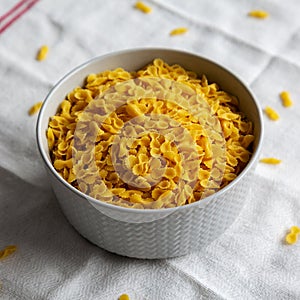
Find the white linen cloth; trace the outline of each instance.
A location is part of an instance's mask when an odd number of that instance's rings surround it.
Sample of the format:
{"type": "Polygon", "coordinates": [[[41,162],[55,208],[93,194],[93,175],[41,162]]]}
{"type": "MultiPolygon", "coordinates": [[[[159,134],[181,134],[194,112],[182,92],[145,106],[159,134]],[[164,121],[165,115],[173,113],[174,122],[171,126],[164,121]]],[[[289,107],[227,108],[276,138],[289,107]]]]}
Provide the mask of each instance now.
{"type": "MultiPolygon", "coordinates": [[[[147,299],[300,299],[300,243],[288,247],[283,241],[289,227],[300,224],[299,178],[300,144],[299,136],[300,126],[300,21],[299,16],[300,2],[296,0],[283,1],[277,0],[228,1],[194,0],[146,0],[153,9],[152,14],[146,15],[133,8],[135,1],[100,0],[80,1],[41,0],[0,36],[0,187],[0,249],[10,244],[17,244],[18,251],[0,262],[0,299],[93,299],[114,300],[126,292],[132,300],[147,299]],[[26,113],[31,105],[43,99],[53,84],[68,71],[91,57],[122,49],[145,46],[167,47],[187,50],[205,56],[222,64],[240,76],[253,90],[263,107],[270,105],[278,111],[281,117],[279,121],[273,122],[265,118],[265,135],[262,156],[273,156],[282,159],[282,164],[276,166],[259,164],[251,184],[251,192],[245,196],[245,207],[236,221],[223,235],[207,247],[187,256],[173,259],[148,261],[125,258],[107,252],[95,246],[80,236],[65,219],[51,190],[36,146],[35,135],[36,116],[30,117],[26,113]],[[294,100],[294,107],[283,108],[278,95],[283,90],[289,90],[294,100]],[[263,20],[249,18],[246,13],[254,9],[264,9],[270,13],[270,18],[263,20]],[[43,44],[49,45],[50,51],[47,59],[41,63],[35,60],[36,51],[43,44]],[[173,28],[187,26],[190,31],[185,35],[170,37],[169,33],[173,28]]],[[[0,15],[5,14],[18,0],[0,0],[0,15]]]]}

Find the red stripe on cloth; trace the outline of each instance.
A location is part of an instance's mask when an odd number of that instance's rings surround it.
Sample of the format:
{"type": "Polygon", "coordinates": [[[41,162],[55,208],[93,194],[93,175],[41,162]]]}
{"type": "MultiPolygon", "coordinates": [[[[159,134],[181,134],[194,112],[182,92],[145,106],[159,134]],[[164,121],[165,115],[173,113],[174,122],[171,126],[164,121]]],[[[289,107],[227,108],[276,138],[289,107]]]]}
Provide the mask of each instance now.
{"type": "Polygon", "coordinates": [[[40,0],[22,0],[19,2],[12,8],[6,13],[0,17],[0,23],[4,22],[7,18],[8,19],[12,16],[13,16],[9,21],[2,25],[0,25],[0,34],[2,33],[9,27],[18,19],[24,14],[33,6],[40,0]],[[18,12],[17,12],[23,5],[25,7],[18,12]]]}
{"type": "Polygon", "coordinates": [[[20,1],[6,13],[0,17],[0,23],[2,22],[12,14],[25,3],[31,0],[22,0],[20,1]]]}

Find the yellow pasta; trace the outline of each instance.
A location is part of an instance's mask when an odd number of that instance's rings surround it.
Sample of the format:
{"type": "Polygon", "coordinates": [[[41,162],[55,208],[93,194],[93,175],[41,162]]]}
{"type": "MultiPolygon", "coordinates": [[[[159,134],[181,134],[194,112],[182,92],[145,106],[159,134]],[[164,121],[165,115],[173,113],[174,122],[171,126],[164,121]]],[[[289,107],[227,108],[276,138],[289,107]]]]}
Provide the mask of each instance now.
{"type": "Polygon", "coordinates": [[[28,113],[30,116],[37,113],[40,109],[43,103],[44,102],[38,102],[36,103],[29,109],[28,113]]]}
{"type": "Polygon", "coordinates": [[[285,239],[287,244],[294,244],[296,243],[298,239],[298,235],[300,234],[300,228],[296,226],[292,226],[290,229],[290,232],[287,234],[285,239]]]}
{"type": "Polygon", "coordinates": [[[266,114],[269,118],[270,119],[274,121],[277,121],[280,117],[278,113],[272,108],[268,106],[267,106],[264,111],[265,111],[266,114]]]}
{"type": "Polygon", "coordinates": [[[247,14],[251,17],[262,19],[264,19],[268,17],[269,15],[269,13],[263,10],[255,10],[251,11],[247,14]]]}
{"type": "Polygon", "coordinates": [[[189,30],[185,27],[181,27],[173,29],[170,33],[171,36],[178,35],[180,35],[185,33],[189,30]]]}
{"type": "Polygon", "coordinates": [[[198,78],[196,74],[186,70],[178,65],[169,65],[160,59],[155,59],[152,63],[139,70],[130,73],[120,68],[89,75],[84,86],[75,88],[62,102],[56,115],[50,119],[47,136],[50,153],[54,167],[61,176],[76,188],[96,199],[116,205],[138,209],[149,208],[156,209],[180,206],[198,201],[230,183],[243,169],[251,157],[251,148],[254,138],[252,125],[239,110],[237,99],[220,89],[217,84],[208,82],[207,77],[198,78]],[[206,106],[201,110],[201,124],[191,111],[199,105],[194,95],[199,95],[206,106]],[[204,124],[217,128],[216,119],[221,133],[214,132],[214,145],[210,141],[210,133],[205,128],[204,124]],[[125,96],[131,98],[116,107],[112,104],[119,101],[125,96]],[[156,96],[145,97],[148,92],[156,91],[156,96]],[[224,143],[224,162],[222,158],[222,143],[224,143]],[[172,87],[172,82],[181,83],[172,87]],[[210,116],[212,111],[215,117],[210,116]],[[155,116],[160,116],[156,121],[155,116]]]}
{"type": "Polygon", "coordinates": [[[15,245],[8,245],[10,246],[6,246],[3,250],[0,250],[0,260],[5,258],[9,256],[15,252],[17,248],[15,245]]]}
{"type": "Polygon", "coordinates": [[[43,45],[43,47],[42,45],[38,52],[36,58],[38,61],[42,61],[45,60],[48,54],[49,49],[47,45],[43,45]]]}
{"type": "Polygon", "coordinates": [[[268,164],[280,164],[281,162],[281,160],[276,158],[270,157],[272,158],[264,158],[260,159],[260,162],[268,164]]]}
{"type": "Polygon", "coordinates": [[[289,92],[285,91],[282,91],[280,94],[280,95],[282,102],[283,106],[288,107],[292,106],[293,104],[293,102],[290,96],[289,92]]]}
{"type": "Polygon", "coordinates": [[[141,12],[142,10],[142,12],[147,14],[152,12],[152,8],[147,5],[141,1],[137,1],[135,5],[135,8],[139,9],[141,12]]]}
{"type": "Polygon", "coordinates": [[[130,300],[129,296],[126,294],[122,294],[119,298],[119,300],[130,300]]]}

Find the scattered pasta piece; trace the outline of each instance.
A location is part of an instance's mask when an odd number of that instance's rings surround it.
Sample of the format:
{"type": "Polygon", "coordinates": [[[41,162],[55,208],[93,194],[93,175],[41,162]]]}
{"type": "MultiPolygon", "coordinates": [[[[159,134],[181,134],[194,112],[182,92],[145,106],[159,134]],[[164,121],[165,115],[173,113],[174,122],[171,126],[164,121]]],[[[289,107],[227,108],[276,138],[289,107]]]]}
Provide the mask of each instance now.
{"type": "Polygon", "coordinates": [[[28,113],[30,116],[38,112],[40,109],[43,103],[44,102],[39,102],[35,103],[29,110],[28,113]]]}
{"type": "Polygon", "coordinates": [[[142,12],[147,14],[152,12],[152,8],[148,6],[141,1],[137,1],[135,5],[135,8],[139,9],[141,12],[142,10],[142,12]]]}
{"type": "Polygon", "coordinates": [[[280,164],[281,162],[281,160],[276,158],[264,158],[260,159],[260,162],[268,164],[280,164]]]}
{"type": "Polygon", "coordinates": [[[184,34],[185,33],[189,30],[188,29],[184,27],[181,27],[173,29],[170,33],[171,36],[184,34]]]}
{"type": "Polygon", "coordinates": [[[48,46],[44,45],[39,49],[39,50],[37,54],[36,60],[37,59],[39,61],[45,60],[47,56],[49,50],[48,46]]]}
{"type": "Polygon", "coordinates": [[[261,10],[252,10],[254,11],[250,11],[248,14],[248,16],[256,18],[263,19],[267,18],[269,15],[270,14],[265,11],[261,10]]]}
{"type": "Polygon", "coordinates": [[[126,294],[122,294],[119,298],[119,300],[130,300],[129,296],[126,294]]]}
{"type": "Polygon", "coordinates": [[[285,239],[287,244],[294,244],[296,243],[298,239],[298,235],[300,234],[300,228],[296,226],[293,226],[290,228],[290,232],[286,235],[286,239],[285,239]]]}
{"type": "Polygon", "coordinates": [[[278,120],[280,117],[278,113],[272,108],[268,106],[267,106],[264,111],[265,111],[266,114],[269,118],[270,119],[274,121],[278,120]]]}
{"type": "Polygon", "coordinates": [[[280,95],[282,102],[283,106],[288,107],[292,106],[293,105],[293,101],[291,99],[289,92],[285,91],[282,91],[280,94],[280,95]]]}
{"type": "Polygon", "coordinates": [[[0,250],[0,260],[5,258],[12,254],[16,251],[17,247],[14,245],[8,245],[10,246],[6,246],[3,250],[0,250]]]}

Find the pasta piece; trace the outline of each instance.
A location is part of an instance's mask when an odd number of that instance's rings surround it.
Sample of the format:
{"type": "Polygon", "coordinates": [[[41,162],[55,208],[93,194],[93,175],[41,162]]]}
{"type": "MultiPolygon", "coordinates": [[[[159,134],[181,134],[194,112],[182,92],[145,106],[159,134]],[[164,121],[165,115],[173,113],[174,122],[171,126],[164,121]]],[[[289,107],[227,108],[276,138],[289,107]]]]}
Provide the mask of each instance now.
{"type": "Polygon", "coordinates": [[[46,132],[48,143],[49,149],[51,152],[55,144],[55,137],[53,131],[53,130],[50,126],[47,130],[47,134],[46,132]]]}
{"type": "Polygon", "coordinates": [[[286,243],[291,245],[296,243],[298,239],[298,235],[300,234],[300,228],[296,226],[292,226],[290,229],[290,231],[286,236],[285,241],[286,239],[286,243]]]}
{"type": "Polygon", "coordinates": [[[139,9],[141,12],[142,10],[142,12],[147,14],[152,12],[152,8],[147,5],[141,1],[137,1],[135,5],[135,8],[139,9]]]}
{"type": "Polygon", "coordinates": [[[129,296],[126,294],[122,294],[119,298],[119,300],[130,300],[129,296]]]}
{"type": "Polygon", "coordinates": [[[265,19],[265,18],[269,17],[269,13],[263,10],[252,10],[254,11],[250,11],[248,14],[248,16],[261,19],[265,19]]]}
{"type": "Polygon", "coordinates": [[[272,108],[268,106],[267,106],[264,111],[265,111],[266,114],[269,118],[270,119],[274,121],[278,120],[280,117],[278,113],[272,108]]]}
{"type": "Polygon", "coordinates": [[[288,107],[292,106],[293,104],[293,102],[290,96],[289,92],[285,91],[282,91],[280,94],[280,95],[282,102],[283,106],[288,107]]]}
{"type": "Polygon", "coordinates": [[[17,249],[18,248],[14,245],[8,245],[10,246],[6,246],[3,250],[0,250],[0,260],[5,258],[9,256],[14,253],[17,249]]]}
{"type": "Polygon", "coordinates": [[[291,245],[291,244],[295,244],[297,242],[298,238],[298,236],[296,234],[290,233],[286,236],[286,242],[291,245]]]}
{"type": "Polygon", "coordinates": [[[268,164],[280,164],[281,162],[281,160],[276,158],[272,158],[273,157],[269,158],[264,158],[260,159],[260,162],[268,164]]]}
{"type": "Polygon", "coordinates": [[[43,45],[39,50],[37,54],[36,58],[38,61],[42,61],[45,60],[48,54],[49,49],[47,45],[43,45]]]}
{"type": "Polygon", "coordinates": [[[180,35],[185,33],[189,30],[185,27],[181,27],[173,29],[170,33],[171,36],[178,35],[180,35]]]}
{"type": "Polygon", "coordinates": [[[36,114],[40,109],[43,103],[44,102],[38,102],[36,103],[29,109],[28,113],[30,116],[36,114]]]}

